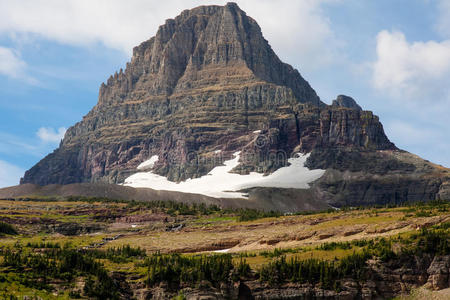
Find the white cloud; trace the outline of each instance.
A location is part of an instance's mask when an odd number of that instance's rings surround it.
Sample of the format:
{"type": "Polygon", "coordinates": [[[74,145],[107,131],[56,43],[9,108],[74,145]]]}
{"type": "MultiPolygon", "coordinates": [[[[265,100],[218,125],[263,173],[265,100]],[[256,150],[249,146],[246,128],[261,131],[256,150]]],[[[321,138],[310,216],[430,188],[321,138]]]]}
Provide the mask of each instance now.
{"type": "Polygon", "coordinates": [[[378,34],[376,50],[377,54],[377,60],[373,66],[373,78],[375,87],[380,90],[389,92],[395,98],[407,100],[417,100],[418,102],[429,101],[437,102],[450,100],[450,88],[448,84],[450,77],[450,40],[439,42],[434,41],[409,43],[402,32],[397,32],[383,31],[378,34]]]}
{"type": "Polygon", "coordinates": [[[20,168],[5,161],[0,160],[0,188],[16,185],[18,185],[20,179],[23,175],[24,174],[24,170],[20,168]]]}
{"type": "Polygon", "coordinates": [[[26,64],[20,57],[18,53],[12,49],[3,47],[0,46],[0,74],[2,74],[14,78],[18,78],[23,76],[24,71],[26,64]]]}
{"type": "Polygon", "coordinates": [[[52,128],[48,127],[40,127],[36,134],[41,140],[42,141],[46,143],[59,143],[63,138],[67,128],[61,127],[56,131],[52,128]]]}
{"type": "Polygon", "coordinates": [[[450,1],[446,0],[438,0],[437,6],[438,12],[438,14],[436,26],[437,31],[444,37],[446,38],[450,38],[450,1]]]}
{"type": "Polygon", "coordinates": [[[20,53],[13,49],[0,46],[0,75],[4,75],[14,79],[19,79],[26,83],[33,85],[37,85],[38,81],[27,73],[27,65],[25,61],[20,57],[20,53]]]}
{"type": "MultiPolygon", "coordinates": [[[[168,0],[162,2],[158,0],[130,0],[126,1],[118,0],[61,0],[0,0],[0,33],[13,34],[36,34],[45,38],[66,44],[86,46],[99,42],[111,48],[118,49],[130,54],[133,47],[154,35],[159,25],[164,23],[164,19],[176,17],[183,9],[191,8],[203,4],[224,4],[228,1],[168,0]]],[[[309,68],[329,62],[332,58],[336,43],[328,19],[321,13],[321,5],[326,2],[335,2],[339,0],[304,0],[300,1],[284,0],[275,1],[271,0],[237,0],[240,7],[257,20],[262,28],[264,34],[276,51],[280,53],[282,58],[292,61],[297,59],[309,68]]]]}
{"type": "Polygon", "coordinates": [[[373,86],[379,91],[378,99],[392,99],[384,115],[387,120],[384,124],[388,136],[398,147],[405,149],[429,160],[450,167],[450,158],[445,155],[450,147],[449,134],[450,130],[449,123],[445,122],[450,114],[450,87],[449,83],[450,77],[450,40],[439,41],[421,41],[409,42],[403,33],[394,31],[382,31],[378,34],[376,50],[377,59],[372,65],[373,86]]]}

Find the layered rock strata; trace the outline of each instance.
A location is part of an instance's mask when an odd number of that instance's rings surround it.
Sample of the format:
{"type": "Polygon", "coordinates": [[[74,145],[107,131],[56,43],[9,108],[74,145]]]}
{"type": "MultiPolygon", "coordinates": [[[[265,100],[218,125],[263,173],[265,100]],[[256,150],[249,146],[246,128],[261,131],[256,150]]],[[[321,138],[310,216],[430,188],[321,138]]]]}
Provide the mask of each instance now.
{"type": "Polygon", "coordinates": [[[80,122],[69,128],[58,148],[25,173],[21,183],[33,183],[41,185],[89,182],[123,183],[125,178],[137,172],[137,166],[152,156],[159,158],[151,170],[176,182],[205,175],[216,166],[231,158],[236,151],[241,151],[241,164],[232,171],[245,175],[253,171],[268,174],[288,164],[287,159],[297,152],[311,153],[307,167],[327,169],[326,174],[313,185],[314,197],[336,205],[352,205],[356,203],[384,203],[448,198],[449,171],[419,159],[410,159],[405,152],[401,152],[387,138],[377,116],[368,111],[363,111],[352,98],[340,95],[330,106],[323,103],[297,70],[280,61],[263,36],[257,22],[249,17],[234,2],[223,6],[203,6],[184,11],[177,18],[168,20],[159,29],[156,36],[134,48],[132,58],[125,69],[113,75],[100,88],[98,103],[80,122]]]}

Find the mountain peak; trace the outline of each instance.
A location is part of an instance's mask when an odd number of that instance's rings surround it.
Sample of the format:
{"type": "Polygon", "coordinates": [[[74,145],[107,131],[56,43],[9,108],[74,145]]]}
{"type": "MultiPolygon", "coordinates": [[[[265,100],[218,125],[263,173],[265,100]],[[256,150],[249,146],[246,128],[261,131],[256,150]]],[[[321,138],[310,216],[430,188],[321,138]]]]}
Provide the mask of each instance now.
{"type": "Polygon", "coordinates": [[[241,152],[241,161],[233,171],[245,174],[253,171],[268,174],[288,164],[288,158],[295,152],[308,153],[317,148],[344,147],[359,149],[390,149],[394,147],[386,137],[377,117],[369,113],[357,114],[352,110],[335,110],[321,102],[316,93],[294,68],[279,59],[263,36],[260,26],[233,2],[223,6],[200,6],[183,12],[160,26],[155,36],[134,48],[132,58],[124,70],[115,73],[100,88],[98,104],[78,123],[68,129],[59,148],[42,160],[25,174],[22,183],[46,184],[91,181],[123,182],[127,175],[135,173],[138,165],[150,157],[159,157],[153,168],[156,172],[172,181],[179,181],[204,175],[224,161],[210,158],[218,150],[226,160],[233,158],[233,153],[241,152]],[[274,151],[282,154],[282,158],[272,155],[274,151]],[[352,124],[344,126],[348,119],[352,124]]]}
{"type": "Polygon", "coordinates": [[[361,111],[362,111],[362,109],[353,98],[345,95],[338,95],[336,99],[332,101],[332,106],[337,107],[342,107],[354,109],[361,111]]]}
{"type": "Polygon", "coordinates": [[[139,90],[139,97],[150,98],[186,93],[197,94],[211,88],[234,89],[247,84],[255,84],[263,82],[287,87],[291,90],[299,102],[321,104],[319,98],[311,87],[301,76],[298,71],[279,59],[263,36],[260,28],[257,23],[238,7],[236,3],[231,2],[223,6],[200,6],[183,12],[174,19],[169,19],[159,27],[156,36],[142,43],[133,49],[133,56],[125,71],[123,76],[114,76],[100,91],[99,104],[105,104],[136,99],[130,96],[130,92],[139,90]]]}
{"type": "Polygon", "coordinates": [[[329,106],[322,103],[312,88],[295,69],[281,61],[264,38],[256,21],[249,17],[234,2],[223,6],[202,6],[183,11],[180,15],[160,26],[155,36],[134,48],[132,58],[124,70],[117,72],[101,85],[98,104],[79,122],[68,129],[60,147],[26,172],[20,183],[33,183],[41,185],[86,182],[102,182],[128,184],[138,187],[144,180],[147,187],[161,189],[184,187],[191,192],[202,191],[209,195],[228,195],[231,189],[243,196],[248,192],[249,196],[276,202],[283,192],[272,188],[298,188],[298,197],[335,205],[359,205],[363,203],[380,203],[436,199],[448,195],[448,181],[444,175],[435,176],[433,167],[398,150],[387,138],[377,116],[360,108],[352,98],[341,95],[329,106]],[[243,187],[241,178],[246,178],[245,191],[236,190],[243,187]],[[145,179],[137,173],[150,172],[145,179]],[[392,175],[395,180],[385,180],[392,175]],[[201,190],[195,183],[202,183],[201,190]],[[184,181],[189,184],[176,184],[184,181]]]}

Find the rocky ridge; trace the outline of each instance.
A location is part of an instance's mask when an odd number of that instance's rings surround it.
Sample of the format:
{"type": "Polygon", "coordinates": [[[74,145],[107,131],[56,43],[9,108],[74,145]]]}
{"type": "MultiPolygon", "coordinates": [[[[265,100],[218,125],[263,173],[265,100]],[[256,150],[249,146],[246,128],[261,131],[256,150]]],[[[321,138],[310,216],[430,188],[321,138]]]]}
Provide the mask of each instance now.
{"type": "Polygon", "coordinates": [[[151,170],[173,181],[179,181],[202,176],[231,157],[234,152],[241,151],[241,164],[233,171],[245,175],[252,171],[268,174],[287,164],[287,159],[295,152],[312,153],[307,163],[308,167],[326,169],[325,175],[312,185],[311,197],[337,206],[439,199],[448,199],[450,177],[448,169],[438,167],[397,149],[386,136],[377,116],[369,111],[363,111],[352,98],[340,95],[330,106],[323,103],[311,87],[294,68],[280,61],[264,38],[256,21],[249,17],[234,2],[223,6],[203,6],[184,11],[177,18],[168,20],[159,29],[156,36],[134,48],[130,63],[100,86],[98,103],[80,122],[68,129],[60,147],[25,173],[21,183],[33,183],[41,185],[86,182],[122,183],[125,178],[136,172],[139,164],[156,154],[160,158],[151,170]]]}

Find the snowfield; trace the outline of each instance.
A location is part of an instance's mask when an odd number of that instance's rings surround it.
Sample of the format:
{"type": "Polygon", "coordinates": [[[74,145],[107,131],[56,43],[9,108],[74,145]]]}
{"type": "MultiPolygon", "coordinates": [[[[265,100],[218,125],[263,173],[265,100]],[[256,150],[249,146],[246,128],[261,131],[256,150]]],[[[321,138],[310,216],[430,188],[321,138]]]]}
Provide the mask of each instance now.
{"type": "Polygon", "coordinates": [[[149,160],[145,161],[138,166],[137,169],[139,170],[143,169],[152,168],[157,161],[158,161],[159,157],[157,155],[153,155],[149,160]]]}
{"type": "MultiPolygon", "coordinates": [[[[310,154],[303,155],[298,153],[295,157],[288,160],[290,165],[279,169],[269,175],[265,176],[261,173],[253,172],[247,175],[242,175],[233,173],[229,173],[232,169],[239,165],[240,152],[236,152],[233,159],[224,162],[224,166],[218,166],[213,169],[206,175],[199,178],[189,179],[178,183],[167,180],[167,178],[151,172],[139,172],[125,179],[124,185],[137,188],[151,188],[157,190],[163,190],[202,194],[207,196],[225,198],[246,198],[246,194],[238,191],[247,188],[260,187],[295,188],[306,189],[310,188],[309,183],[321,177],[325,171],[320,169],[310,170],[303,165],[310,154]]],[[[149,159],[138,166],[138,169],[148,168],[154,164],[159,157],[153,156],[149,159]]]]}

